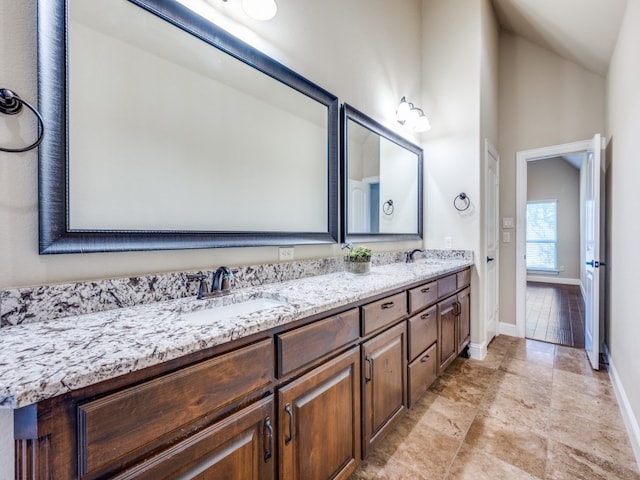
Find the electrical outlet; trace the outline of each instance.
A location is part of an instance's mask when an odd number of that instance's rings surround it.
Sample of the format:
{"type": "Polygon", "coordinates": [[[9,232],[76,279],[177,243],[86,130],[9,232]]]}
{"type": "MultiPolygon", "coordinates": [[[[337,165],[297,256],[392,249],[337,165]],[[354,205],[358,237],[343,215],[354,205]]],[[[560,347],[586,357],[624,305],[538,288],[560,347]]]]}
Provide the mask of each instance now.
{"type": "Polygon", "coordinates": [[[503,228],[507,229],[515,227],[514,226],[514,219],[511,217],[504,217],[503,220],[503,228]]]}
{"type": "Polygon", "coordinates": [[[511,241],[511,236],[510,232],[506,232],[506,231],[502,233],[502,239],[503,243],[510,243],[511,241]]]}
{"type": "Polygon", "coordinates": [[[446,236],[445,238],[444,236],[444,241],[445,249],[452,249],[452,237],[450,236],[446,236]]]}
{"type": "Polygon", "coordinates": [[[279,250],[279,261],[290,261],[294,260],[294,247],[280,247],[279,250]]]}

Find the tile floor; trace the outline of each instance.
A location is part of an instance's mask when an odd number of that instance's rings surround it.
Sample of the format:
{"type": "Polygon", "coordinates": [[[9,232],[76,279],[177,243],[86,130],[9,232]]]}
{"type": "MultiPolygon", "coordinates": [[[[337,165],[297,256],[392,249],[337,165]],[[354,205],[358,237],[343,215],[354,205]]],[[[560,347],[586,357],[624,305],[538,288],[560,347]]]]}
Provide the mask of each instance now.
{"type": "Polygon", "coordinates": [[[580,347],[584,347],[584,303],[579,286],[571,285],[549,284],[534,282],[527,282],[526,317],[526,334],[528,338],[559,344],[580,347]]]}
{"type": "Polygon", "coordinates": [[[471,479],[476,480],[555,479],[559,480],[640,479],[638,469],[607,372],[591,370],[584,350],[500,335],[490,344],[486,360],[480,361],[458,358],[409,412],[397,427],[353,474],[349,480],[370,479],[412,480],[417,479],[471,479]]]}

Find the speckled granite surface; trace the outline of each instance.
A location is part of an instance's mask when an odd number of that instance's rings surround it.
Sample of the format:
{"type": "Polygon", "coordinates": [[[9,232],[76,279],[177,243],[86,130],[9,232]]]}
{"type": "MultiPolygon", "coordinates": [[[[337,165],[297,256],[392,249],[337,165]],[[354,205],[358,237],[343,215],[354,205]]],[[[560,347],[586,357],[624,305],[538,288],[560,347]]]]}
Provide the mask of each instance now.
{"type": "MultiPolygon", "coordinates": [[[[186,275],[193,272],[180,272],[64,284],[47,285],[0,290],[0,328],[8,326],[85,314],[163,301],[195,295],[198,287],[197,282],[187,280],[186,275]]],[[[239,289],[319,275],[343,271],[341,257],[327,258],[251,266],[234,267],[233,289],[239,289]]],[[[470,252],[455,250],[430,250],[425,253],[418,254],[416,258],[445,259],[456,259],[469,258],[470,252]]],[[[372,265],[381,265],[395,263],[404,261],[404,252],[386,252],[373,254],[372,265]]],[[[213,270],[201,270],[201,272],[211,277],[213,270]]]]}
{"type": "Polygon", "coordinates": [[[409,264],[399,263],[374,266],[369,275],[359,276],[338,272],[238,289],[230,296],[199,301],[191,297],[61,318],[5,327],[0,332],[0,407],[17,408],[51,397],[232,340],[303,318],[393,289],[470,265],[472,261],[468,255],[441,260],[433,259],[409,264]],[[212,306],[245,301],[258,298],[280,299],[283,305],[254,313],[214,321],[206,325],[196,325],[188,319],[187,313],[212,306]]]}

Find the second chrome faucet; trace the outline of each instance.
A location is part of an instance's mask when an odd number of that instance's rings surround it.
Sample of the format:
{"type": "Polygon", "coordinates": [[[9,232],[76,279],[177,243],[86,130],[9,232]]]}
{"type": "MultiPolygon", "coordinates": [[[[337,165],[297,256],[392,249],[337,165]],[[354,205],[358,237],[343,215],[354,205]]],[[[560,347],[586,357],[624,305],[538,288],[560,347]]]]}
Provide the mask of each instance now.
{"type": "Polygon", "coordinates": [[[233,275],[229,267],[221,266],[213,273],[212,280],[211,289],[209,290],[207,282],[207,275],[203,273],[195,274],[187,274],[187,280],[198,280],[200,283],[198,288],[197,299],[203,299],[227,294],[231,292],[231,279],[233,275]]]}

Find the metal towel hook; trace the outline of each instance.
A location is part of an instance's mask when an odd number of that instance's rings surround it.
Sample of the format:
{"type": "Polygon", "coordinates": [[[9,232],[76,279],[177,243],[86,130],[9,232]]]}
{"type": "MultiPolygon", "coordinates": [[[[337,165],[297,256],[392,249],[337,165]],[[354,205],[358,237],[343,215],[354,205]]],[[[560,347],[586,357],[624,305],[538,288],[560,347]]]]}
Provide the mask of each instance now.
{"type": "Polygon", "coordinates": [[[459,211],[464,211],[468,209],[471,203],[471,202],[468,196],[463,192],[462,192],[455,197],[453,202],[454,208],[459,211]]]}
{"type": "Polygon", "coordinates": [[[29,103],[21,98],[14,92],[5,88],[0,88],[0,113],[8,115],[14,115],[19,114],[22,110],[23,105],[32,111],[38,120],[39,135],[35,142],[28,146],[20,148],[8,148],[0,146],[0,151],[15,153],[25,152],[36,147],[42,142],[45,130],[43,120],[39,112],[29,103]]]}

